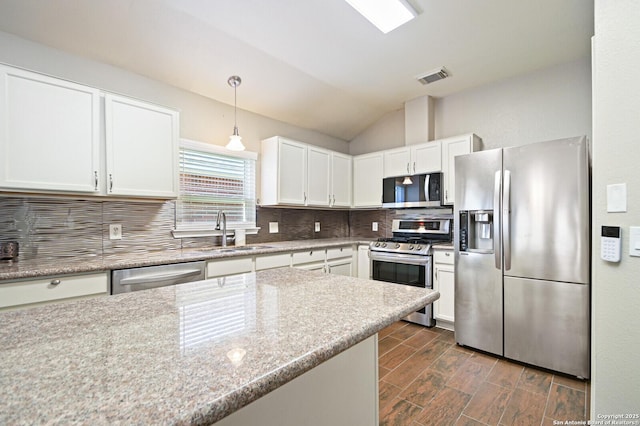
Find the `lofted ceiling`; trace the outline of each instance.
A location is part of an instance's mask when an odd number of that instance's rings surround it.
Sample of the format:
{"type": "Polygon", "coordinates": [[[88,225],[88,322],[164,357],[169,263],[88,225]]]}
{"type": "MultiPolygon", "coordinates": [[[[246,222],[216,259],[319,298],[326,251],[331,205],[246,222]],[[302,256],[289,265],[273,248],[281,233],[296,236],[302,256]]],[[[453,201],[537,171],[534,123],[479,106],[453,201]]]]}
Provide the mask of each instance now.
{"type": "Polygon", "coordinates": [[[227,84],[227,77],[237,74],[244,80],[238,91],[239,108],[349,141],[387,112],[400,109],[405,101],[424,95],[440,97],[520,74],[589,56],[593,26],[593,0],[408,0],[419,13],[416,19],[385,35],[368,22],[343,0],[0,0],[0,30],[62,50],[116,66],[233,105],[233,91],[227,84]],[[444,65],[452,77],[426,86],[421,85],[415,78],[444,65]]]}

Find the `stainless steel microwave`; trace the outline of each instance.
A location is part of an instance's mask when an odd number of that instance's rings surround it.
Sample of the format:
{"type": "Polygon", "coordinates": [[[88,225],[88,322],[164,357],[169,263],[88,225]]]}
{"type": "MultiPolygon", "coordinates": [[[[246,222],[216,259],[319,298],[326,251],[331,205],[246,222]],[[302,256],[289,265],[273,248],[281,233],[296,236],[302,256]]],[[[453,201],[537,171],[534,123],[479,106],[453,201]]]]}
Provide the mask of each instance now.
{"type": "Polygon", "coordinates": [[[383,179],[383,207],[394,208],[427,207],[440,207],[442,204],[442,173],[431,173],[409,176],[392,177],[383,179]]]}

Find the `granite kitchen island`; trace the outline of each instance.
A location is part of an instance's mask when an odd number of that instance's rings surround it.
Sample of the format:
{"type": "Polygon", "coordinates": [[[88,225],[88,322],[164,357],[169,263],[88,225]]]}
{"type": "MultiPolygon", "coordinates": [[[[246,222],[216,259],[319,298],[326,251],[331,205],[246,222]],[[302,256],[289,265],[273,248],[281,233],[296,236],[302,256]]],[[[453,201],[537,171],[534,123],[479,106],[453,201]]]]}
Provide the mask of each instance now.
{"type": "MultiPolygon", "coordinates": [[[[278,403],[277,393],[290,388],[284,402],[295,394],[299,404],[319,405],[320,412],[333,409],[323,404],[320,376],[326,381],[343,368],[356,371],[361,354],[372,364],[352,379],[353,391],[370,392],[365,383],[377,386],[376,333],[389,324],[437,299],[438,293],[430,290],[287,268],[283,268],[131,293],[56,304],[0,314],[0,386],[3,396],[0,402],[0,424],[82,423],[87,424],[210,424],[222,420],[221,424],[234,424],[234,418],[278,403]],[[311,376],[321,368],[329,369],[316,377],[311,376]]],[[[270,413],[259,414],[263,426],[271,424],[270,413]]],[[[349,378],[345,376],[345,387],[349,390],[349,378]]],[[[328,395],[328,401],[343,399],[328,395]]],[[[335,385],[336,390],[343,386],[339,380],[335,385]]]]}

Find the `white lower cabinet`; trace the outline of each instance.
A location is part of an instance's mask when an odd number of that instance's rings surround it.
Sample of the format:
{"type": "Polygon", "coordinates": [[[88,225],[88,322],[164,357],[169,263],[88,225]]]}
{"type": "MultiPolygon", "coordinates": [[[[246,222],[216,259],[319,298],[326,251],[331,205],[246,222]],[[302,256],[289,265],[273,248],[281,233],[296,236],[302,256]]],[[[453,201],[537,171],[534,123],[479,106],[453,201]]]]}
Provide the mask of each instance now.
{"type": "Polygon", "coordinates": [[[287,267],[291,266],[291,253],[286,253],[282,254],[278,254],[264,255],[256,256],[255,261],[255,270],[257,271],[276,268],[283,267],[287,267]]]}
{"type": "Polygon", "coordinates": [[[354,251],[352,246],[344,246],[346,247],[331,248],[327,249],[327,273],[346,276],[353,276],[353,259],[354,251]]]}
{"type": "Polygon", "coordinates": [[[434,317],[443,328],[452,328],[455,319],[454,310],[455,301],[454,282],[454,277],[453,250],[435,250],[434,255],[434,276],[433,285],[434,289],[440,293],[440,298],[433,303],[434,309],[434,317]]]}
{"type": "Polygon", "coordinates": [[[357,277],[364,279],[370,279],[370,266],[369,249],[369,245],[362,245],[364,244],[358,246],[357,265],[357,277]]]}
{"type": "Polygon", "coordinates": [[[213,278],[222,276],[253,272],[254,269],[252,257],[240,257],[236,258],[229,258],[209,261],[207,264],[207,278],[213,278]]]}
{"type": "Polygon", "coordinates": [[[106,271],[101,273],[78,275],[65,275],[0,283],[0,310],[9,308],[24,307],[31,305],[70,299],[108,294],[108,275],[106,271]]]}

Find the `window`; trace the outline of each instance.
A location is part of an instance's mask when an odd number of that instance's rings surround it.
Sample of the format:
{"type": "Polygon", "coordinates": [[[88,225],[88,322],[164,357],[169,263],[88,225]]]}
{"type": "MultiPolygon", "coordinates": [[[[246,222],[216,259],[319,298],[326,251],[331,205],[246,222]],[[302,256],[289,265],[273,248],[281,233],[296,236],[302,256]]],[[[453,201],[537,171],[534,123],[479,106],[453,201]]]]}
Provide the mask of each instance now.
{"type": "Polygon", "coordinates": [[[241,228],[255,228],[256,216],[255,176],[257,154],[249,152],[231,153],[223,148],[207,144],[182,139],[180,150],[180,192],[176,207],[176,229],[181,230],[211,230],[215,227],[218,211],[223,211],[226,215],[228,229],[241,228]]]}

